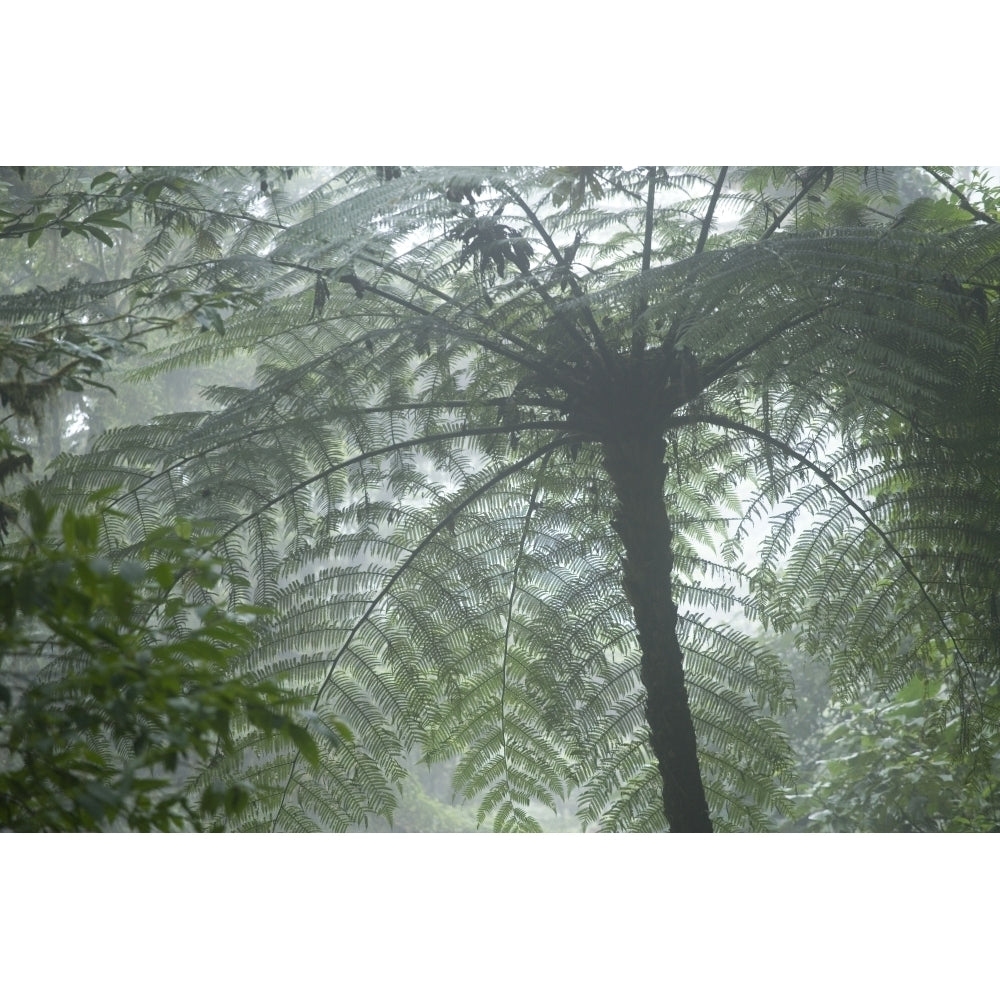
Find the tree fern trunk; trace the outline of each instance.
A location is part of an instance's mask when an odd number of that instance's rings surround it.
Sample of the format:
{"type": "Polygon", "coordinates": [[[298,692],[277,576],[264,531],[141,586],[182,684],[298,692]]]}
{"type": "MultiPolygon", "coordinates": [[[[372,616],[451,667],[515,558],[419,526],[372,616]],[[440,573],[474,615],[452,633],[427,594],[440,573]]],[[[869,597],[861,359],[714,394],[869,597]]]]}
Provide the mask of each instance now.
{"type": "Polygon", "coordinates": [[[662,778],[664,812],[672,832],[712,832],[712,827],[697,757],[695,735],[683,675],[683,657],[677,636],[677,607],[672,597],[672,531],[663,496],[665,474],[663,438],[657,429],[648,426],[604,442],[605,462],[615,488],[618,508],[613,524],[625,547],[624,586],[634,611],[642,653],[641,678],[647,693],[646,716],[651,729],[651,741],[662,778]]]}

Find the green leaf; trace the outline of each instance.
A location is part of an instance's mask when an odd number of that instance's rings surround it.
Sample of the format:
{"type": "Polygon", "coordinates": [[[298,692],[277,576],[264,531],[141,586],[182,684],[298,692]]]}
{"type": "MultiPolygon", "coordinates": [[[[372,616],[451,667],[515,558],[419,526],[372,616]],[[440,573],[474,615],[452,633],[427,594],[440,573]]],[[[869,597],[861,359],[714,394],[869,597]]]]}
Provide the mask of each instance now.
{"type": "Polygon", "coordinates": [[[287,732],[298,751],[307,762],[314,766],[319,766],[319,752],[315,741],[310,733],[302,727],[292,723],[287,726],[287,732]]]}
{"type": "Polygon", "coordinates": [[[149,572],[157,584],[164,590],[170,590],[175,581],[175,575],[174,568],[168,562],[159,562],[149,572]]]}
{"type": "Polygon", "coordinates": [[[85,232],[93,236],[109,247],[114,247],[114,242],[108,234],[99,228],[94,226],[87,225],[83,227],[85,232]]]}
{"type": "Polygon", "coordinates": [[[43,503],[39,493],[34,489],[29,489],[23,494],[22,503],[24,508],[28,514],[32,536],[37,539],[41,539],[46,535],[54,514],[54,509],[46,507],[43,503]]]}
{"type": "Polygon", "coordinates": [[[93,213],[82,220],[83,224],[101,225],[111,227],[130,229],[130,226],[119,218],[117,218],[128,210],[120,207],[120,209],[106,209],[93,213]]]}

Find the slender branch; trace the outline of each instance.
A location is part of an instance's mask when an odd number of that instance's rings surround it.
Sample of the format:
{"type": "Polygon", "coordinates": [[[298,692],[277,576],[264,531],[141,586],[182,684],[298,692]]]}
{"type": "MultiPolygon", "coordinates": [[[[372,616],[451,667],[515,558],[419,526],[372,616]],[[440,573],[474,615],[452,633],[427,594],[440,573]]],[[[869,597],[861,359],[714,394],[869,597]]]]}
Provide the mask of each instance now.
{"type": "MultiPolygon", "coordinates": [[[[482,336],[472,333],[431,311],[417,304],[354,275],[343,275],[339,280],[351,285],[359,296],[365,292],[394,303],[419,315],[442,324],[458,339],[476,344],[485,350],[503,356],[536,372],[560,382],[558,371],[552,367],[554,360],[526,342],[497,331],[498,335],[538,355],[541,360],[528,357],[482,336]]],[[[322,276],[330,270],[288,261],[271,259],[269,263],[309,272],[322,276]]],[[[554,362],[567,371],[573,371],[567,362],[554,362]]],[[[587,347],[577,331],[571,331],[587,347]]],[[[356,343],[362,342],[367,338],[361,337],[356,343]]],[[[375,334],[368,334],[368,340],[375,334]]]]}
{"type": "Polygon", "coordinates": [[[996,224],[997,219],[975,208],[969,201],[965,194],[942,174],[931,167],[923,166],[923,170],[928,173],[959,200],[960,206],[977,220],[991,224],[996,224]]]}
{"type": "MultiPolygon", "coordinates": [[[[440,409],[446,411],[487,408],[511,405],[511,396],[484,398],[480,400],[460,399],[434,400],[402,400],[369,407],[336,407],[328,411],[331,416],[346,417],[387,413],[398,413],[432,409],[440,409]]],[[[528,406],[555,406],[557,401],[538,398],[519,397],[513,401],[528,406]]],[[[515,430],[523,428],[514,427],[515,430]]]]}
{"type": "MultiPolygon", "coordinates": [[[[558,264],[564,264],[565,260],[562,253],[557,246],[548,230],[543,226],[537,215],[518,192],[506,184],[500,183],[497,188],[510,197],[519,206],[546,244],[558,264]]],[[[570,274],[569,279],[574,292],[578,296],[583,294],[577,283],[574,275],[570,274]]]]}
{"type": "MultiPolygon", "coordinates": [[[[247,222],[256,225],[260,225],[277,230],[287,230],[289,227],[279,221],[273,222],[267,219],[241,213],[228,212],[199,205],[186,205],[160,199],[152,201],[143,201],[143,207],[161,207],[187,213],[205,215],[215,218],[247,222]]],[[[129,195],[113,194],[102,192],[87,195],[96,202],[100,200],[118,202],[129,199],[129,195]]]]}
{"type": "MultiPolygon", "coordinates": [[[[706,213],[702,221],[698,241],[691,257],[699,256],[704,250],[715,215],[718,200],[721,194],[729,168],[724,166],[717,177],[706,213]]],[[[647,240],[643,253],[643,271],[648,270],[648,260],[647,251],[651,250],[652,214],[652,176],[651,174],[649,197],[647,203],[647,240]]],[[[664,339],[664,343],[673,346],[677,331],[682,327],[682,316],[678,314],[664,339]]],[[[633,351],[634,356],[640,355],[645,349],[644,329],[637,329],[634,340],[633,351]]],[[[684,283],[685,288],[689,287],[694,277],[694,271],[689,271],[684,283]]],[[[644,298],[642,305],[643,312],[646,304],[644,298]]]]}
{"type": "MultiPolygon", "coordinates": [[[[505,184],[500,184],[499,189],[509,195],[527,216],[533,227],[542,237],[558,264],[564,266],[573,292],[576,297],[582,298],[584,294],[571,268],[565,266],[565,258],[556,245],[552,237],[527,203],[514,189],[505,184]]],[[[588,306],[585,310],[585,318],[596,348],[606,368],[616,367],[616,363],[588,306]]],[[[557,305],[541,284],[535,280],[532,284],[550,307],[556,317],[561,317],[557,305]]],[[[589,346],[572,324],[563,318],[571,337],[589,350],[589,346]]]]}
{"type": "Polygon", "coordinates": [[[765,231],[761,238],[762,240],[767,239],[774,234],[786,218],[824,175],[824,168],[814,167],[808,172],[800,190],[773,222],[765,231]]]}
{"type": "MultiPolygon", "coordinates": [[[[544,362],[526,356],[480,335],[469,332],[419,305],[357,277],[353,277],[350,283],[359,292],[367,292],[403,307],[417,314],[436,321],[444,326],[458,339],[476,344],[485,350],[502,356],[536,372],[559,382],[558,373],[553,366],[553,359],[543,355],[544,362]]],[[[567,363],[559,362],[560,367],[568,371],[572,370],[567,363]]]]}
{"type": "MultiPolygon", "coordinates": [[[[645,212],[645,227],[641,263],[641,274],[646,275],[650,271],[651,265],[655,199],[656,166],[651,166],[647,172],[647,190],[645,212]]],[[[644,283],[640,285],[640,293],[633,317],[633,328],[631,352],[633,358],[643,357],[647,344],[646,329],[648,321],[644,315],[648,306],[647,288],[644,283]]]]}
{"type": "Polygon", "coordinates": [[[645,227],[641,267],[642,273],[647,273],[651,266],[652,245],[654,214],[656,167],[649,167],[648,172],[647,193],[645,211],[645,227]]]}
{"type": "Polygon", "coordinates": [[[723,166],[716,181],[707,211],[703,221],[697,244],[693,253],[697,255],[703,251],[714,220],[715,211],[728,171],[728,166],[723,166]]]}
{"type": "MultiPolygon", "coordinates": [[[[466,308],[453,297],[434,286],[410,275],[400,269],[361,255],[358,259],[363,260],[384,271],[440,299],[447,304],[455,306],[462,313],[466,313],[466,308]]],[[[544,358],[544,352],[513,334],[499,329],[491,321],[491,317],[481,315],[478,311],[473,311],[472,315],[474,319],[492,328],[498,336],[502,337],[527,352],[533,352],[544,358]]]]}
{"type": "Polygon", "coordinates": [[[773,329],[753,343],[738,349],[710,363],[706,363],[702,370],[704,388],[735,369],[739,362],[751,355],[770,342],[799,325],[817,317],[831,307],[832,303],[827,303],[773,329]]]}

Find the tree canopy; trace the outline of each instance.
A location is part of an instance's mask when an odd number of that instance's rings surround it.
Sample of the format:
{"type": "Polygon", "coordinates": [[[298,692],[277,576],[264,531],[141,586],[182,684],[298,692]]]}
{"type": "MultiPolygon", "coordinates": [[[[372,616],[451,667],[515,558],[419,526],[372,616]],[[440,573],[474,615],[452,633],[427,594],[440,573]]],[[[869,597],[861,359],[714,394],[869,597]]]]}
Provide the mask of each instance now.
{"type": "MultiPolygon", "coordinates": [[[[948,168],[370,167],[364,168],[112,169],[7,174],[0,233],[16,256],[100,245],[100,262],[42,289],[26,273],[0,299],[3,406],[28,422],[55,390],[86,391],[125,345],[147,344],[137,380],[252,358],[252,381],[206,385],[200,409],[169,409],[145,423],[115,427],[45,470],[44,498],[69,513],[103,490],[117,513],[101,520],[102,557],[124,566],[167,524],[206,525],[196,556],[219,567],[210,585],[187,572],[168,582],[193,605],[264,609],[230,668],[307,707],[301,719],[261,727],[249,718],[188,776],[189,788],[249,788],[225,815],[229,829],[339,830],[393,813],[410,762],[454,761],[454,792],[476,803],[478,822],[498,830],[538,830],[537,808],[570,802],[585,829],[690,831],[764,829],[790,807],[794,754],[780,720],[794,694],[787,667],[761,629],[785,632],[828,669],[836,690],[896,692],[927,674],[957,737],[939,741],[982,777],[996,758],[996,428],[1000,238],[997,193],[986,176],[948,168]]],[[[33,456],[27,436],[5,432],[7,488],[33,456]]],[[[10,531],[20,505],[12,490],[3,507],[10,531]]]]}

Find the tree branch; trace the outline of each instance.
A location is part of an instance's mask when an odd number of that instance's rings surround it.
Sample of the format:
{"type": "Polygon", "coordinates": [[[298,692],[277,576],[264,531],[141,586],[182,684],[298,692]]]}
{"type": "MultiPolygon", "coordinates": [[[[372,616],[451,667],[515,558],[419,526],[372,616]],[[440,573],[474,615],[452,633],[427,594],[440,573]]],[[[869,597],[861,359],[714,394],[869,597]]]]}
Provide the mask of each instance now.
{"type": "Polygon", "coordinates": [[[785,219],[823,176],[826,168],[818,167],[813,167],[807,174],[802,187],[796,196],[789,202],[784,211],[777,216],[774,221],[765,231],[761,238],[762,240],[767,239],[775,233],[785,219]]]}
{"type": "Polygon", "coordinates": [[[799,325],[817,317],[830,308],[832,304],[825,304],[775,328],[753,343],[738,349],[710,363],[706,363],[701,370],[705,388],[724,375],[734,370],[740,361],[755,353],[766,344],[799,325]]]}
{"type": "Polygon", "coordinates": [[[655,184],[656,176],[656,167],[648,167],[647,192],[645,211],[645,227],[641,267],[642,273],[647,273],[651,266],[652,241],[654,217],[655,184]]]}
{"type": "MultiPolygon", "coordinates": [[[[464,312],[465,308],[451,296],[432,285],[408,274],[396,267],[360,255],[360,259],[440,299],[447,304],[455,306],[460,312],[464,312]]],[[[492,328],[498,336],[507,340],[511,343],[527,352],[536,352],[540,357],[545,357],[544,353],[537,348],[513,334],[499,329],[490,322],[490,318],[473,311],[472,316],[477,320],[492,328]]]]}
{"type": "MultiPolygon", "coordinates": [[[[542,237],[559,266],[564,265],[574,296],[582,298],[584,294],[570,268],[566,266],[564,257],[549,233],[541,223],[536,214],[519,194],[505,183],[498,187],[515,201],[528,218],[534,228],[542,237]]],[[[585,311],[585,317],[596,348],[606,368],[610,369],[616,367],[614,359],[605,342],[595,318],[588,306],[585,311]]],[[[560,315],[557,305],[541,284],[536,279],[532,284],[550,307],[557,318],[561,318],[573,339],[589,350],[590,346],[570,322],[560,315]]]]}
{"type": "MultiPolygon", "coordinates": [[[[655,196],[656,166],[651,166],[647,172],[647,190],[645,212],[645,227],[641,263],[641,274],[647,275],[651,267],[655,196]]],[[[643,357],[647,344],[646,332],[647,320],[643,317],[649,304],[645,286],[640,284],[640,296],[633,318],[633,330],[631,352],[633,358],[643,357]]]]}
{"type": "Polygon", "coordinates": [[[925,166],[921,168],[929,174],[959,200],[960,206],[977,220],[991,224],[996,224],[997,220],[993,217],[975,208],[961,190],[938,171],[931,167],[925,166]]]}
{"type": "MultiPolygon", "coordinates": [[[[473,343],[487,351],[503,356],[537,373],[542,374],[556,381],[560,381],[556,366],[572,371],[567,362],[558,362],[546,355],[536,351],[542,360],[531,358],[496,343],[485,337],[470,332],[458,326],[417,304],[353,275],[349,281],[343,276],[340,280],[346,280],[359,293],[368,292],[375,296],[394,303],[419,315],[433,319],[447,328],[458,339],[473,343]]],[[[529,345],[525,345],[528,349],[536,350],[529,345]]],[[[298,268],[304,265],[290,265],[298,268]]]]}
{"type": "Polygon", "coordinates": [[[712,224],[717,203],[721,193],[728,171],[728,166],[723,166],[716,181],[707,211],[703,221],[696,247],[693,255],[699,255],[704,249],[712,224]]]}

